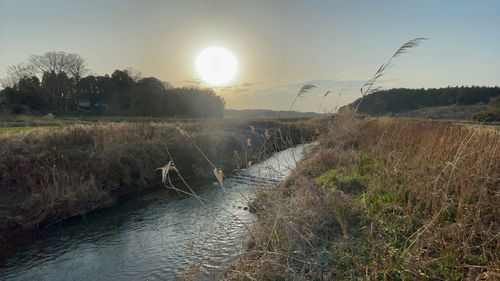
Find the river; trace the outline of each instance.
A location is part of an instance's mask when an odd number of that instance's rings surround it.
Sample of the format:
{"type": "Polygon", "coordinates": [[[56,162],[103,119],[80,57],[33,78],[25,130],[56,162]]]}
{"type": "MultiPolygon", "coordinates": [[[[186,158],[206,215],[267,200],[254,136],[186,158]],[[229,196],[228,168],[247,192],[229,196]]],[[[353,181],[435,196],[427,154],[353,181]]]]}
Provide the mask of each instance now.
{"type": "Polygon", "coordinates": [[[246,209],[247,203],[255,197],[255,192],[265,188],[271,188],[278,182],[288,176],[308,145],[300,145],[277,153],[266,160],[235,173],[224,181],[225,191],[215,182],[196,189],[203,202],[192,196],[180,199],[163,189],[158,190],[123,200],[115,207],[90,214],[83,219],[74,220],[48,230],[41,238],[31,245],[20,249],[0,267],[0,280],[172,280],[185,278],[192,272],[197,272],[195,280],[218,280],[227,265],[236,261],[242,250],[243,241],[249,237],[248,229],[257,218],[246,209]]]}

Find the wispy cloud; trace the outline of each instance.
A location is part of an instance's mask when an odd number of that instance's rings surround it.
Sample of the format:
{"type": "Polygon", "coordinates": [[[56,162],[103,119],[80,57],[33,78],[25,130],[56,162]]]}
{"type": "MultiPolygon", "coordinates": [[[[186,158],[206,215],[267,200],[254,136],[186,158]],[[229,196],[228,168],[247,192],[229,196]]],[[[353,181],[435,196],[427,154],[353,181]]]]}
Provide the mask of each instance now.
{"type": "MultiPolygon", "coordinates": [[[[306,84],[312,84],[318,87],[311,90],[309,94],[301,98],[294,109],[301,111],[317,111],[320,102],[324,102],[323,110],[331,111],[335,108],[350,103],[361,96],[359,90],[366,80],[357,79],[329,79],[319,78],[300,82],[269,86],[261,84],[245,87],[246,83],[235,85],[218,90],[219,93],[224,95],[229,102],[228,106],[231,108],[259,108],[279,110],[285,110],[289,100],[290,104],[300,88],[306,84]],[[325,91],[331,91],[330,95],[324,97],[325,91]],[[342,91],[342,95],[338,94],[342,91]],[[326,100],[322,101],[323,97],[326,100]]],[[[386,88],[397,86],[397,82],[402,79],[381,79],[378,84],[386,88]]]]}
{"type": "Polygon", "coordinates": [[[253,94],[257,96],[262,96],[277,95],[284,96],[282,95],[293,97],[302,86],[306,84],[312,84],[318,86],[306,97],[311,98],[320,98],[324,96],[325,91],[331,91],[333,94],[343,88],[347,88],[349,86],[354,88],[349,93],[354,94],[359,91],[354,90],[355,87],[359,87],[366,81],[362,80],[349,80],[327,79],[323,79],[319,78],[301,82],[278,85],[268,88],[259,87],[259,89],[256,89],[248,94],[253,94]]]}
{"type": "Polygon", "coordinates": [[[191,79],[185,80],[180,83],[185,84],[192,86],[200,86],[202,83],[201,79],[193,78],[191,79]]]}
{"type": "MultiPolygon", "coordinates": [[[[258,108],[280,110],[286,110],[286,106],[291,103],[300,88],[306,84],[312,84],[318,86],[307,95],[301,98],[294,109],[301,111],[317,111],[320,101],[324,104],[322,111],[326,109],[330,111],[337,106],[341,106],[351,102],[360,97],[359,88],[367,81],[362,79],[346,79],[344,77],[330,79],[320,78],[292,83],[277,85],[270,85],[257,82],[246,82],[225,86],[217,87],[209,86],[200,79],[194,78],[182,81],[181,83],[186,86],[211,88],[226,99],[228,103],[228,108],[258,108]],[[332,92],[323,101],[326,90],[332,92]],[[338,93],[343,89],[342,93],[339,97],[338,93]]],[[[401,79],[394,78],[381,80],[377,83],[385,88],[395,87],[401,79]]]]}
{"type": "Polygon", "coordinates": [[[229,92],[236,93],[240,93],[247,92],[251,91],[254,86],[259,84],[260,83],[256,83],[244,82],[246,83],[237,84],[226,86],[216,87],[212,87],[215,91],[220,92],[228,93],[229,92]]]}
{"type": "Polygon", "coordinates": [[[244,88],[237,88],[239,89],[235,89],[234,92],[237,93],[241,93],[250,92],[251,90],[252,89],[244,88]]]}

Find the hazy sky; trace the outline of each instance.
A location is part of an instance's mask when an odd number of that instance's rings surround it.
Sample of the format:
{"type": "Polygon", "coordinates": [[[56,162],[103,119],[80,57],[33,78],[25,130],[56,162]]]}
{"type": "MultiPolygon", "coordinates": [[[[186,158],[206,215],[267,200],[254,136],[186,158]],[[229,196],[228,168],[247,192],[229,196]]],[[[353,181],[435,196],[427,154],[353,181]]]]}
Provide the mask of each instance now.
{"type": "MultiPolygon", "coordinates": [[[[199,83],[194,63],[197,54],[208,46],[222,46],[232,52],[238,60],[239,70],[235,79],[228,87],[215,89],[227,99],[227,108],[251,108],[288,109],[300,86],[306,83],[316,84],[319,88],[297,102],[295,108],[302,111],[317,111],[323,93],[328,90],[335,93],[348,86],[341,98],[342,105],[359,97],[359,86],[403,43],[416,37],[432,38],[395,61],[397,65],[389,70],[380,84],[385,88],[400,87],[436,87],[460,85],[500,85],[500,1],[460,1],[456,0],[440,1],[347,1],[257,1],[188,0],[180,1],[53,1],[0,0],[0,77],[6,76],[6,67],[26,60],[30,55],[53,51],[78,53],[87,59],[89,67],[94,74],[110,73],[115,69],[133,68],[142,72],[143,76],[153,76],[177,86],[190,86],[199,83]]],[[[334,108],[337,98],[335,94],[329,96],[324,105],[334,108]]]]}

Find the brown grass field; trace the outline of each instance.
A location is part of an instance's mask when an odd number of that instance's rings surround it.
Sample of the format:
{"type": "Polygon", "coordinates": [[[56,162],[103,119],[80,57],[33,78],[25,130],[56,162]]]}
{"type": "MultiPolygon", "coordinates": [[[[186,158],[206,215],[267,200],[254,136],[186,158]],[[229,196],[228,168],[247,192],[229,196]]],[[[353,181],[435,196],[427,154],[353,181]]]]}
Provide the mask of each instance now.
{"type": "Polygon", "coordinates": [[[319,145],[303,159],[289,178],[275,189],[260,193],[254,205],[258,208],[259,222],[246,246],[247,250],[239,263],[228,271],[226,278],[233,280],[469,280],[498,280],[500,276],[499,250],[500,246],[500,136],[496,130],[485,130],[479,125],[462,126],[450,123],[399,119],[368,119],[351,121],[351,114],[338,117],[330,126],[331,132],[322,136],[319,145]]]}
{"type": "MultiPolygon", "coordinates": [[[[112,206],[120,196],[153,188],[162,188],[161,173],[155,169],[163,166],[172,159],[183,177],[188,181],[214,179],[213,164],[227,175],[239,167],[245,167],[249,161],[256,162],[268,156],[273,152],[294,144],[311,140],[319,123],[314,120],[275,121],[269,120],[244,121],[202,121],[187,123],[164,122],[104,123],[64,126],[56,130],[48,128],[3,132],[0,136],[0,244],[0,258],[16,247],[12,240],[21,240],[31,230],[50,225],[70,217],[81,215],[97,209],[112,206]],[[269,137],[265,138],[266,130],[269,137]]],[[[172,172],[172,181],[179,181],[178,177],[172,172]]],[[[180,184],[176,185],[182,188],[188,188],[180,184]]],[[[178,194],[172,190],[172,195],[178,194]]]]}

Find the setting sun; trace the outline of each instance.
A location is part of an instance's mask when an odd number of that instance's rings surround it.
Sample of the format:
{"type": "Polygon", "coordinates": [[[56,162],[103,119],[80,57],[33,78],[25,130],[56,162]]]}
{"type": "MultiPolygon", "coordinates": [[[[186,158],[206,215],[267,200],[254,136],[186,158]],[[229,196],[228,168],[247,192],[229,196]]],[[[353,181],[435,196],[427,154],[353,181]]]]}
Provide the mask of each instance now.
{"type": "Polygon", "coordinates": [[[234,55],[226,49],[219,47],[211,47],[204,50],[197,56],[195,64],[197,70],[202,80],[214,86],[218,86],[226,84],[234,78],[236,74],[238,66],[237,61],[234,55]]]}

